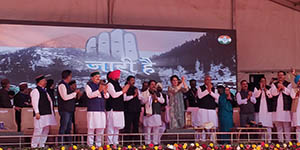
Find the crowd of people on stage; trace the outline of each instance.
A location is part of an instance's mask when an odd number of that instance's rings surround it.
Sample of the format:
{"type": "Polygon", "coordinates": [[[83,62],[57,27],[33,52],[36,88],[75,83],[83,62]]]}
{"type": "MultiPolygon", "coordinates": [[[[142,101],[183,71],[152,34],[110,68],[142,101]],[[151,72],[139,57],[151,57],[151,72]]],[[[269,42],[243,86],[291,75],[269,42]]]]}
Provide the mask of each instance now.
{"type": "MultiPolygon", "coordinates": [[[[14,108],[16,112],[16,123],[20,132],[21,120],[21,109],[24,107],[32,107],[34,114],[34,130],[31,147],[44,147],[49,131],[49,127],[57,124],[54,111],[54,106],[58,105],[58,110],[60,117],[59,135],[70,134],[74,120],[74,113],[77,102],[81,106],[87,107],[87,127],[88,131],[87,144],[90,146],[94,145],[98,147],[102,144],[104,139],[101,135],[105,133],[110,135],[106,138],[109,145],[119,145],[118,133],[122,128],[124,133],[134,133],[145,132],[145,144],[159,144],[163,132],[167,129],[181,129],[185,127],[185,112],[193,107],[192,119],[193,125],[198,127],[210,125],[211,130],[217,128],[222,132],[229,132],[234,127],[233,120],[233,107],[240,107],[240,126],[245,127],[250,125],[259,123],[262,127],[267,128],[268,133],[265,138],[270,142],[273,125],[275,125],[278,135],[279,142],[290,141],[290,134],[279,134],[285,132],[291,132],[291,126],[296,127],[296,131],[300,133],[300,110],[298,110],[300,90],[300,75],[295,75],[295,82],[297,87],[293,88],[291,83],[285,80],[286,73],[282,70],[277,73],[278,77],[268,85],[265,77],[261,78],[258,86],[251,90],[247,81],[243,79],[240,83],[241,90],[235,94],[231,93],[231,89],[225,85],[214,86],[212,83],[212,78],[208,75],[204,77],[204,84],[198,87],[196,80],[192,79],[189,82],[190,87],[188,87],[185,78],[174,75],[170,77],[170,84],[167,91],[163,91],[163,85],[159,82],[152,80],[143,83],[142,89],[138,89],[135,85],[135,76],[127,76],[125,85],[120,85],[119,81],[121,72],[119,69],[108,73],[106,80],[102,79],[99,72],[92,72],[83,92],[76,88],[76,81],[72,79],[72,72],[69,70],[64,70],[61,74],[62,80],[58,82],[57,87],[53,80],[44,75],[41,75],[35,78],[37,87],[33,90],[29,88],[26,82],[19,83],[19,92],[16,94],[10,90],[10,83],[8,79],[3,79],[1,82],[2,89],[0,91],[0,107],[5,108],[14,108]]],[[[140,136],[127,136],[125,140],[137,140],[140,136]]],[[[59,138],[59,141],[72,141],[70,137],[67,136],[63,138],[59,138]]],[[[201,134],[199,139],[203,140],[207,139],[206,134],[201,134]]],[[[219,138],[231,138],[227,135],[223,135],[219,138]]],[[[297,134],[297,140],[300,141],[300,134],[297,134]]],[[[208,129],[202,132],[212,132],[208,129]]]]}

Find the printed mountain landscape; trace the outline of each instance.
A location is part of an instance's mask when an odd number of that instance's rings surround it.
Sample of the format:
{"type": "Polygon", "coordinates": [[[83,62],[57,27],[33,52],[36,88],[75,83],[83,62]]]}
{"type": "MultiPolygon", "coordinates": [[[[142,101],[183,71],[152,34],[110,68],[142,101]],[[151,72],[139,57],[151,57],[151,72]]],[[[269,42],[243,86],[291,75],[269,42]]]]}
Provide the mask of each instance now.
{"type": "MultiPolygon", "coordinates": [[[[151,61],[156,64],[153,65],[154,73],[150,75],[143,74],[138,66],[136,69],[139,71],[133,75],[137,75],[137,85],[143,81],[149,79],[155,79],[162,82],[167,86],[169,83],[169,77],[173,74],[181,76],[185,76],[189,79],[193,78],[199,81],[202,81],[205,74],[210,74],[213,78],[215,83],[221,83],[228,82],[230,85],[235,86],[236,78],[236,62],[234,44],[224,45],[218,43],[217,39],[220,34],[208,32],[203,36],[176,46],[170,50],[166,50],[166,52],[150,57],[151,61]]],[[[17,85],[19,82],[26,81],[34,84],[34,77],[40,74],[51,74],[51,77],[57,82],[60,78],[60,72],[64,69],[70,69],[73,71],[73,75],[81,87],[89,80],[89,73],[94,70],[90,70],[84,61],[97,61],[106,60],[111,57],[106,53],[90,53],[83,49],[75,48],[60,48],[55,46],[57,42],[62,42],[63,38],[57,38],[39,45],[27,48],[23,48],[9,53],[6,51],[0,53],[0,72],[1,78],[8,78],[13,79],[12,83],[17,85]]],[[[128,75],[134,73],[122,74],[122,84],[124,78],[128,75]]],[[[105,76],[106,72],[101,75],[105,76]]]]}

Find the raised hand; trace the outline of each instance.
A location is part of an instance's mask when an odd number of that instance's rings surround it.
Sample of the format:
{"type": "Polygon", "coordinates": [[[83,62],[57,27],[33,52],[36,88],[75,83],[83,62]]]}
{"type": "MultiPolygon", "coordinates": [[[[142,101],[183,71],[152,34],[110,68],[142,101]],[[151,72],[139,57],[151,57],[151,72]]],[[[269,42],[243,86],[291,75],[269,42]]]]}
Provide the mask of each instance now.
{"type": "Polygon", "coordinates": [[[185,77],[183,75],[181,78],[182,83],[183,82],[185,81],[185,77]]]}
{"type": "Polygon", "coordinates": [[[99,92],[102,92],[104,88],[104,85],[100,84],[99,89],[98,88],[99,92]]]}
{"type": "Polygon", "coordinates": [[[104,87],[103,88],[103,92],[106,93],[107,93],[108,86],[107,85],[103,85],[104,87]]]}
{"type": "Polygon", "coordinates": [[[131,85],[127,84],[123,87],[122,91],[123,93],[127,93],[128,90],[130,86],[131,85]]]}
{"type": "Polygon", "coordinates": [[[249,101],[252,96],[252,91],[249,91],[248,94],[248,99],[249,101]]]}
{"type": "Polygon", "coordinates": [[[138,95],[138,89],[135,89],[135,92],[134,97],[137,97],[138,95]]]}

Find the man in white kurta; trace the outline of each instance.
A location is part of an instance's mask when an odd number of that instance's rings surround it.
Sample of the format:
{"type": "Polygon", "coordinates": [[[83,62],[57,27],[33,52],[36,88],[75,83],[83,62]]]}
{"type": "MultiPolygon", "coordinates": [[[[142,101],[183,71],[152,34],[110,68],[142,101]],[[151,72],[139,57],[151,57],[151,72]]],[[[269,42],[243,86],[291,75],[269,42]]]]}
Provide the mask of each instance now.
{"type": "MultiPolygon", "coordinates": [[[[216,110],[217,105],[219,100],[219,95],[217,89],[214,88],[211,82],[211,77],[209,76],[205,76],[204,82],[206,83],[198,89],[197,93],[199,100],[199,108],[198,115],[199,119],[198,119],[200,127],[201,126],[203,126],[208,123],[212,123],[214,128],[218,127],[218,116],[216,110]]],[[[203,132],[201,140],[205,140],[206,139],[206,135],[204,129],[203,132]]],[[[210,136],[212,141],[213,136],[210,136]]]]}
{"type": "Polygon", "coordinates": [[[34,112],[34,128],[33,137],[31,143],[31,147],[34,148],[40,147],[39,148],[45,147],[45,144],[47,140],[47,136],[51,125],[57,125],[54,113],[52,101],[49,95],[46,91],[45,89],[47,82],[45,78],[45,76],[41,75],[35,79],[37,84],[37,88],[36,88],[31,92],[30,97],[31,95],[32,104],[34,112]]]}
{"type": "Polygon", "coordinates": [[[150,81],[149,82],[149,89],[143,92],[142,93],[142,103],[145,104],[145,115],[143,119],[144,130],[146,134],[145,137],[145,144],[151,144],[158,145],[160,140],[159,137],[159,129],[162,124],[162,122],[160,112],[160,104],[163,104],[165,101],[161,93],[160,92],[158,97],[157,95],[156,92],[156,81],[152,80],[150,81]],[[152,136],[150,135],[153,134],[152,136]]]}
{"type": "Polygon", "coordinates": [[[275,112],[273,112],[273,121],[277,129],[279,142],[284,142],[283,133],[284,132],[286,132],[285,137],[285,141],[288,142],[290,141],[290,136],[289,132],[291,131],[291,113],[290,108],[291,110],[291,100],[285,100],[290,102],[284,104],[284,97],[286,97],[285,99],[291,99],[290,97],[290,93],[292,89],[292,85],[288,82],[285,79],[286,72],[280,71],[278,73],[278,81],[272,84],[271,89],[271,93],[273,97],[275,97],[274,101],[277,102],[277,106],[274,106],[275,112]]]}
{"type": "Polygon", "coordinates": [[[108,92],[110,96],[106,103],[107,119],[107,134],[109,134],[107,138],[108,142],[108,144],[113,145],[118,145],[119,143],[118,139],[119,135],[119,130],[124,128],[125,127],[124,108],[124,96],[123,96],[128,90],[130,86],[129,84],[126,85],[122,88],[119,83],[120,75],[120,70],[116,70],[109,73],[108,78],[109,76],[107,87],[108,85],[108,92]]]}
{"type": "Polygon", "coordinates": [[[109,95],[107,91],[107,86],[102,84],[100,84],[100,73],[98,72],[94,72],[90,75],[92,80],[88,82],[85,88],[85,92],[86,92],[88,99],[89,97],[87,104],[87,122],[88,134],[87,143],[90,147],[94,145],[94,134],[96,134],[96,138],[95,143],[96,147],[101,147],[103,141],[102,137],[104,133],[104,131],[106,127],[106,123],[105,104],[105,99],[109,99],[109,95]]]}
{"type": "Polygon", "coordinates": [[[268,131],[267,137],[265,137],[268,141],[268,143],[270,143],[272,138],[271,132],[272,132],[273,123],[272,114],[272,110],[270,110],[272,106],[268,106],[270,105],[270,99],[272,102],[272,96],[270,91],[270,87],[266,85],[266,80],[263,76],[260,81],[260,85],[259,88],[255,88],[254,91],[254,95],[257,100],[256,105],[255,103],[256,110],[258,107],[258,112],[255,113],[256,119],[257,122],[262,124],[263,127],[267,128],[267,133],[268,131]],[[269,104],[267,104],[267,101],[269,101],[269,104]],[[269,111],[268,109],[269,107],[269,111]]]}
{"type": "Polygon", "coordinates": [[[296,127],[296,133],[297,131],[296,136],[297,142],[300,142],[300,101],[299,103],[300,99],[300,75],[297,75],[294,80],[297,86],[296,88],[291,90],[291,96],[293,100],[294,101],[296,101],[292,104],[297,104],[296,109],[296,111],[294,112],[292,112],[292,126],[295,127],[296,127]]]}

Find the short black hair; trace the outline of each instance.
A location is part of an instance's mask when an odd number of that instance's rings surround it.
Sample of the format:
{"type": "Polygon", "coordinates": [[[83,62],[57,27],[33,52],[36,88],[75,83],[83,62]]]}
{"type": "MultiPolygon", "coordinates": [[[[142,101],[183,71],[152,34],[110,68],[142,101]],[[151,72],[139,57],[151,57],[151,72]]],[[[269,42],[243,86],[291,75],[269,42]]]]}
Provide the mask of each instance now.
{"type": "Polygon", "coordinates": [[[245,80],[243,80],[239,83],[242,84],[244,82],[249,83],[245,80]]]}
{"type": "Polygon", "coordinates": [[[46,87],[49,88],[54,84],[54,80],[53,79],[49,79],[48,78],[46,87]]]}
{"type": "Polygon", "coordinates": [[[71,85],[76,84],[76,80],[71,80],[69,83],[69,85],[71,85]]]}
{"type": "Polygon", "coordinates": [[[277,74],[282,73],[285,75],[286,75],[286,72],[281,70],[280,72],[279,70],[277,74]]]}
{"type": "Polygon", "coordinates": [[[173,75],[170,77],[170,81],[174,80],[172,79],[175,78],[178,80],[179,80],[179,77],[177,75],[173,75]]]}
{"type": "Polygon", "coordinates": [[[196,80],[195,79],[192,79],[188,82],[192,83],[190,82],[196,82],[196,80]]]}
{"type": "Polygon", "coordinates": [[[135,80],[135,77],[131,75],[127,77],[126,81],[129,82],[133,77],[135,80]]]}
{"type": "Polygon", "coordinates": [[[15,92],[11,90],[8,92],[8,95],[13,96],[15,95],[15,92]]]}
{"type": "Polygon", "coordinates": [[[1,79],[1,84],[2,88],[4,88],[11,82],[7,79],[3,79],[2,81],[1,79]]]}
{"type": "Polygon", "coordinates": [[[265,79],[266,81],[266,77],[261,77],[260,80],[261,82],[261,79],[265,79]]]}
{"type": "Polygon", "coordinates": [[[72,74],[72,71],[70,70],[64,70],[65,71],[62,71],[61,75],[63,80],[64,79],[65,79],[72,74]]]}
{"type": "Polygon", "coordinates": [[[148,83],[150,86],[151,82],[154,82],[156,85],[157,81],[153,80],[150,80],[148,83]]]}

